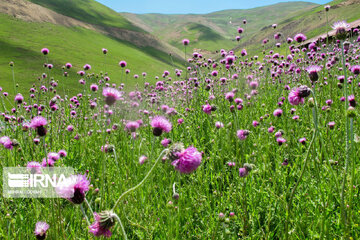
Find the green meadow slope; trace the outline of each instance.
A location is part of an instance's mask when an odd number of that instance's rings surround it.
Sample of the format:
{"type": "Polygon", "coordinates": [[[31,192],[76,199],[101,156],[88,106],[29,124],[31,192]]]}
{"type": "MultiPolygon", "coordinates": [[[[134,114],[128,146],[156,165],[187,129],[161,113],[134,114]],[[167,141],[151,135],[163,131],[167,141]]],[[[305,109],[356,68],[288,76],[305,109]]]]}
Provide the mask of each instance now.
{"type": "MultiPolygon", "coordinates": [[[[66,13],[72,17],[76,14],[79,21],[75,20],[68,26],[72,18],[65,17],[59,20],[63,15],[56,15],[52,12],[47,13],[45,8],[40,7],[44,12],[30,12],[30,14],[45,16],[44,21],[38,21],[38,16],[29,16],[24,6],[33,3],[10,0],[16,3],[21,3],[13,14],[0,13],[0,85],[4,90],[13,94],[12,72],[9,66],[10,61],[15,62],[15,78],[21,90],[26,90],[38,81],[37,77],[48,70],[42,67],[45,62],[53,64],[55,68],[50,71],[50,76],[60,81],[64,81],[73,94],[82,87],[78,84],[79,76],[75,73],[81,69],[86,62],[92,66],[91,72],[98,73],[102,71],[107,71],[111,79],[118,83],[124,82],[128,87],[134,87],[136,83],[145,81],[141,77],[137,80],[132,77],[136,74],[141,76],[142,72],[147,72],[147,81],[154,81],[155,76],[160,76],[164,70],[170,70],[176,67],[181,69],[183,62],[177,58],[171,58],[169,54],[170,50],[148,34],[131,24],[117,13],[94,1],[87,1],[89,5],[83,4],[83,0],[68,1],[74,5],[63,5],[72,8],[72,14],[66,13]],[[127,61],[131,74],[122,77],[122,72],[117,63],[121,60],[127,61]],[[61,67],[67,62],[73,63],[74,68],[70,70],[69,78],[63,78],[61,67]],[[50,48],[50,52],[47,61],[40,51],[44,47],[50,48]],[[51,19],[55,17],[56,22],[65,23],[63,25],[46,22],[49,14],[51,19]],[[105,58],[101,48],[106,48],[110,51],[105,58]],[[138,42],[129,40],[128,36],[137,38],[138,42]],[[126,40],[122,39],[124,33],[128,33],[126,40]],[[77,15],[78,12],[88,12],[85,14],[77,15]],[[111,29],[106,32],[104,27],[111,29]],[[98,20],[92,17],[98,15],[98,20]],[[103,26],[99,30],[97,26],[103,26]]],[[[48,6],[61,13],[61,1],[53,0],[44,2],[44,6],[48,6]]],[[[4,12],[5,6],[2,10],[0,2],[0,12],[4,12]]],[[[59,88],[60,93],[63,88],[59,88]]]]}
{"type": "Polygon", "coordinates": [[[75,90],[80,88],[78,81],[80,77],[76,75],[77,71],[81,70],[83,65],[87,63],[92,66],[91,72],[97,73],[106,70],[109,74],[111,79],[118,83],[123,82],[130,86],[134,86],[136,82],[132,76],[144,72],[148,72],[148,77],[151,81],[155,75],[161,75],[162,71],[171,69],[170,59],[168,55],[150,47],[142,48],[141,49],[128,43],[93,31],[78,27],[67,27],[46,23],[25,22],[1,13],[0,18],[0,85],[7,91],[12,92],[12,76],[11,69],[8,64],[11,60],[15,62],[15,77],[21,89],[28,89],[32,84],[37,82],[36,78],[47,70],[43,68],[43,64],[46,60],[44,56],[40,53],[41,48],[46,47],[50,49],[50,53],[48,56],[48,63],[52,63],[55,67],[51,72],[51,76],[54,76],[56,80],[65,81],[69,88],[75,90]],[[126,80],[122,77],[122,73],[118,63],[121,60],[126,60],[131,71],[126,80]],[[72,63],[74,67],[70,72],[70,77],[63,79],[60,68],[67,62],[72,63]],[[106,56],[106,67],[104,55],[101,51],[102,47],[106,48],[110,51],[106,56]]]}
{"type": "Polygon", "coordinates": [[[252,35],[257,34],[266,26],[276,23],[293,16],[305,13],[319,5],[306,2],[293,2],[289,3],[282,3],[250,9],[242,10],[227,10],[204,14],[167,15],[165,14],[140,14],[120,13],[135,25],[157,36],[161,39],[181,49],[180,40],[187,37],[191,42],[191,48],[198,48],[208,52],[213,52],[222,48],[232,48],[238,45],[234,37],[238,35],[237,28],[241,26],[246,28],[245,34],[241,36],[245,38],[240,43],[249,39],[252,35]],[[248,22],[246,26],[242,25],[245,18],[248,22]]]}
{"type": "Polygon", "coordinates": [[[275,43],[274,34],[279,32],[283,35],[282,42],[284,42],[287,37],[292,37],[298,33],[304,33],[308,39],[315,37],[332,29],[331,26],[334,22],[341,20],[346,20],[347,22],[351,22],[360,19],[360,4],[358,0],[334,0],[325,5],[331,5],[330,11],[328,11],[328,23],[327,25],[326,13],[324,9],[324,5],[316,7],[306,12],[292,16],[279,22],[277,28],[273,29],[270,25],[262,29],[260,34],[254,34],[242,47],[246,46],[249,51],[254,53],[255,52],[260,53],[263,48],[261,45],[263,39],[267,38],[271,40],[267,47],[268,48],[273,48],[275,43]]]}

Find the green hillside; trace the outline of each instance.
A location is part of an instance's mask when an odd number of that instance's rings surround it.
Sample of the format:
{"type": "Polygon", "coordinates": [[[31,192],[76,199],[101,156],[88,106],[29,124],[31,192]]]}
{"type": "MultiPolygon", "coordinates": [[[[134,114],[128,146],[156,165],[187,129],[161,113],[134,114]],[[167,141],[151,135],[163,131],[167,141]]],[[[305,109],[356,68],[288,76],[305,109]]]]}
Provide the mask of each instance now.
{"type": "Polygon", "coordinates": [[[278,23],[277,29],[272,29],[271,26],[262,29],[261,34],[256,34],[245,43],[250,51],[258,53],[263,49],[261,44],[263,39],[268,38],[270,41],[266,48],[273,48],[275,43],[273,35],[278,32],[282,33],[282,42],[284,42],[287,37],[292,37],[298,33],[305,33],[308,39],[324,33],[328,30],[332,30],[331,25],[335,22],[341,20],[346,20],[347,22],[351,22],[360,18],[360,5],[358,0],[337,0],[327,3],[332,7],[328,13],[329,24],[327,26],[326,13],[324,9],[324,5],[314,8],[310,11],[295,15],[278,23]]]}
{"type": "Polygon", "coordinates": [[[239,44],[234,40],[237,35],[237,29],[240,25],[245,28],[245,33],[241,36],[245,38],[241,42],[245,41],[250,38],[253,34],[257,34],[263,28],[274,23],[276,23],[293,16],[305,13],[318,5],[306,2],[293,2],[289,3],[281,3],[268,6],[242,10],[227,10],[206,14],[171,15],[161,14],[135,14],[123,13],[121,14],[134,24],[141,28],[158,36],[163,40],[177,47],[180,45],[182,38],[188,38],[192,43],[190,47],[195,48],[200,48],[204,50],[213,52],[222,48],[233,48],[239,44]],[[247,25],[243,26],[243,19],[247,19],[247,25]]]}
{"type": "MultiPolygon", "coordinates": [[[[28,90],[32,84],[38,82],[37,77],[41,75],[43,72],[47,73],[47,69],[43,69],[43,63],[47,60],[39,51],[44,47],[49,48],[48,63],[52,63],[55,68],[51,71],[50,76],[60,81],[65,81],[67,87],[71,90],[79,89],[81,85],[77,83],[80,78],[75,72],[82,70],[83,65],[87,63],[92,66],[91,72],[97,73],[106,70],[109,74],[110,78],[117,83],[124,82],[129,86],[134,86],[139,80],[135,81],[132,75],[144,72],[148,73],[147,77],[149,81],[153,80],[155,75],[160,75],[163,71],[172,69],[171,62],[169,55],[159,51],[150,47],[139,48],[127,42],[121,41],[115,38],[82,28],[76,27],[71,28],[47,23],[25,22],[4,14],[0,14],[0,49],[1,53],[0,58],[0,85],[6,91],[13,93],[11,69],[8,64],[11,60],[15,62],[15,76],[22,90],[28,90]],[[124,60],[128,62],[128,67],[131,71],[127,79],[122,78],[121,68],[117,65],[120,60],[124,60]],[[61,66],[68,62],[72,63],[74,67],[71,69],[69,78],[64,79],[62,78],[61,66]],[[110,51],[106,56],[106,67],[104,64],[104,55],[101,48],[106,48],[110,51]]],[[[177,67],[182,66],[178,63],[177,67]]]]}
{"type": "Polygon", "coordinates": [[[63,15],[68,16],[87,23],[99,25],[104,26],[114,27],[132,30],[137,31],[142,31],[141,29],[135,26],[119,14],[113,10],[93,0],[29,0],[32,2],[40,5],[50,9],[63,15]]]}

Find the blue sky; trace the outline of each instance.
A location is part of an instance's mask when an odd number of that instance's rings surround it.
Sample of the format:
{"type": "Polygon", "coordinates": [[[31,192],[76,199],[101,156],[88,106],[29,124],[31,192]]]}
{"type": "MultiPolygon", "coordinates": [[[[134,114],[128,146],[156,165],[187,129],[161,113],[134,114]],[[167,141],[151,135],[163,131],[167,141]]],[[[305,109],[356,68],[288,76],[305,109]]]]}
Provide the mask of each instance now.
{"type": "MultiPolygon", "coordinates": [[[[268,5],[277,3],[282,2],[288,2],[292,0],[96,0],[99,2],[119,12],[144,13],[164,13],[168,14],[181,13],[207,13],[227,9],[245,9],[268,5]]],[[[320,4],[324,4],[332,0],[307,0],[308,2],[312,2],[320,4]]]]}

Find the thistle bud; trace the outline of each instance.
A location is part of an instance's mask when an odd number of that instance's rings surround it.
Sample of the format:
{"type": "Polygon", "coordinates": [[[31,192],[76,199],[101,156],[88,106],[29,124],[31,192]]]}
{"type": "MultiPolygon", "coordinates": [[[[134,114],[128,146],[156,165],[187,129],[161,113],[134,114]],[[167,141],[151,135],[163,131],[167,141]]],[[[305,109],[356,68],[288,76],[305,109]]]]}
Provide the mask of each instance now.
{"type": "Polygon", "coordinates": [[[313,108],[315,106],[314,99],[313,98],[309,98],[308,103],[311,108],[313,108]]]}

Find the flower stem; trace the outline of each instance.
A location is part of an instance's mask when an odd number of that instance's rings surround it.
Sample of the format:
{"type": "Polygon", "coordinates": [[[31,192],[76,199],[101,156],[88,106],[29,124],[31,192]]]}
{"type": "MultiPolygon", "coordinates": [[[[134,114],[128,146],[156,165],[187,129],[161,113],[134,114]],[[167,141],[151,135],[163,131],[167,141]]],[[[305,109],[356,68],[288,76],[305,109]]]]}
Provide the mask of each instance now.
{"type": "Polygon", "coordinates": [[[288,232],[289,219],[292,205],[292,201],[294,197],[296,191],[302,179],[306,169],[309,157],[310,150],[315,140],[318,131],[317,112],[317,104],[314,92],[312,92],[313,98],[314,96],[315,108],[314,106],[312,110],[313,112],[313,119],[315,127],[315,130],[313,134],[312,139],[307,150],[307,151],[304,162],[301,172],[300,176],[294,187],[291,192],[288,203],[287,208],[286,214],[285,231],[285,240],[289,239],[289,230],[288,232]]]}
{"type": "Polygon", "coordinates": [[[343,42],[341,42],[342,55],[343,61],[343,68],[345,80],[344,82],[345,84],[344,90],[345,104],[345,114],[346,114],[345,118],[346,122],[346,134],[345,141],[346,139],[345,152],[346,156],[345,163],[345,167],[343,177],[341,193],[340,192],[341,200],[340,206],[341,212],[341,221],[344,226],[345,230],[344,233],[346,236],[347,220],[347,219],[345,207],[345,188],[348,169],[349,161],[349,124],[348,117],[346,113],[348,105],[347,86],[347,75],[345,63],[344,49],[343,42]]]}
{"type": "Polygon", "coordinates": [[[137,189],[145,182],[152,172],[159,161],[163,155],[163,153],[168,151],[168,149],[164,149],[160,154],[157,160],[156,160],[154,164],[147,174],[141,182],[135,186],[129,189],[120,196],[112,209],[113,213],[114,211],[120,202],[123,197],[124,197],[131,192],[136,190],[137,189]]]}

